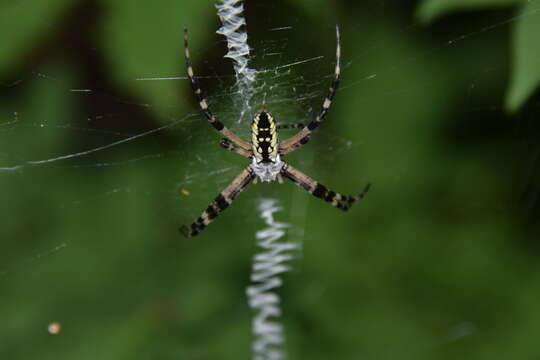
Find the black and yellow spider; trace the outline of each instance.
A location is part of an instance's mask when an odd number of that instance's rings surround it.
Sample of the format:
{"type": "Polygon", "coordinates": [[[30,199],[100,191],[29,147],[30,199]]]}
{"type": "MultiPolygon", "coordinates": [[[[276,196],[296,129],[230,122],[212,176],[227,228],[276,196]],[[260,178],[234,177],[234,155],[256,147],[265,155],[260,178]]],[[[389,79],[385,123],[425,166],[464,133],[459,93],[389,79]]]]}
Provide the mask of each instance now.
{"type": "Polygon", "coordinates": [[[333,191],[281,160],[281,157],[293,151],[308,142],[311,132],[318,127],[329,109],[340,80],[340,64],[341,52],[339,27],[336,26],[336,36],[337,40],[335,73],[328,93],[316,118],[306,126],[302,124],[282,125],[277,125],[272,115],[264,108],[257,111],[251,125],[251,141],[248,142],[240,138],[221,123],[210,110],[207,102],[195,77],[191,63],[188,45],[188,29],[184,28],[184,49],[187,72],[193,91],[202,111],[211,125],[225,137],[220,144],[224,148],[250,159],[251,163],[223,190],[190,226],[183,226],[179,229],[187,237],[195,236],[200,232],[224,210],[229,206],[238,195],[250,183],[255,183],[259,179],[263,182],[271,182],[277,179],[279,183],[283,183],[283,178],[287,178],[303,189],[317,197],[326,201],[336,208],[346,211],[368,191],[370,184],[366,185],[363,191],[358,196],[347,196],[333,191]],[[301,129],[296,135],[282,142],[278,141],[277,129],[289,129],[296,128],[301,129]]]}

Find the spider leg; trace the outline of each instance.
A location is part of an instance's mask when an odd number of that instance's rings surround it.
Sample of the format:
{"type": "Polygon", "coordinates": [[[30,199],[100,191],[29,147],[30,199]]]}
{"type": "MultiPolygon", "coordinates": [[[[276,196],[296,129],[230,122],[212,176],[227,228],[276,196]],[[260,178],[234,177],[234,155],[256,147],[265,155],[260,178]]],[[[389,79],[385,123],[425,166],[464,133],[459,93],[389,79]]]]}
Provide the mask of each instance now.
{"type": "Polygon", "coordinates": [[[301,129],[305,127],[305,124],[301,123],[298,123],[294,124],[279,124],[275,127],[278,129],[301,129]]]}
{"type": "Polygon", "coordinates": [[[250,158],[252,157],[252,153],[251,151],[247,151],[229,140],[225,138],[223,138],[220,142],[220,146],[230,151],[238,154],[245,157],[250,158]]]}
{"type": "Polygon", "coordinates": [[[303,140],[310,135],[320,124],[325,117],[332,103],[336,91],[339,85],[341,72],[341,45],[339,28],[336,24],[336,62],[334,76],[328,93],[322,105],[322,107],[315,119],[311,121],[308,125],[303,127],[296,135],[284,141],[280,145],[280,153],[284,155],[294,150],[307,142],[303,140]]]}
{"type": "Polygon", "coordinates": [[[220,122],[210,110],[207,101],[203,95],[200,87],[195,77],[190,58],[190,54],[188,44],[189,36],[187,27],[184,27],[184,51],[187,74],[191,84],[192,89],[202,111],[211,125],[225,137],[245,150],[250,150],[251,148],[250,144],[240,138],[220,122]]]}
{"type": "Polygon", "coordinates": [[[290,165],[286,163],[281,170],[281,175],[286,178],[287,178],[303,189],[315,196],[328,202],[333,206],[341,210],[346,211],[357,201],[363,198],[371,186],[369,183],[364,188],[361,193],[356,196],[348,196],[333,191],[329,189],[290,165]]]}
{"type": "Polygon", "coordinates": [[[184,225],[179,230],[187,237],[192,237],[196,235],[212,222],[221,212],[225,210],[244,189],[249,183],[251,183],[255,176],[250,167],[247,167],[221,192],[193,223],[189,226],[184,225]]]}

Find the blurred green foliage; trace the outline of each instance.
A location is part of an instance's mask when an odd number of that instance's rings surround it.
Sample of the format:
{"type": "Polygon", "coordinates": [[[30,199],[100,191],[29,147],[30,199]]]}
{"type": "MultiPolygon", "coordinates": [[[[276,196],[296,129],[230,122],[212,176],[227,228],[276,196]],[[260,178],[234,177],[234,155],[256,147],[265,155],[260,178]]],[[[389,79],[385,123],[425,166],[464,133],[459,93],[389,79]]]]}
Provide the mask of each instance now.
{"type": "Polygon", "coordinates": [[[246,13],[254,66],[262,70],[306,59],[318,59],[263,76],[264,94],[273,113],[282,122],[309,121],[320,106],[332,72],[335,42],[333,28],[337,22],[342,28],[343,82],[327,119],[305,147],[288,158],[292,164],[334,190],[354,194],[369,180],[374,186],[364,201],[344,215],[290,184],[252,185],[198,238],[186,240],[176,232],[179,225],[192,221],[247,162],[218,148],[219,137],[199,114],[186,80],[140,81],[135,78],[183,76],[182,28],[185,23],[191,29],[193,62],[216,114],[237,132],[247,134],[247,123],[238,124],[231,63],[222,59],[226,50],[222,39],[213,33],[219,27],[212,2],[158,0],[153,2],[116,0],[79,2],[44,0],[0,4],[0,29],[6,38],[0,53],[0,319],[0,359],[246,359],[251,355],[251,314],[244,295],[255,247],[254,232],[265,226],[255,209],[260,197],[278,198],[284,209],[275,218],[291,224],[289,240],[302,242],[303,248],[281,288],[289,359],[525,359],[537,357],[536,333],[540,332],[538,237],[540,158],[538,115],[538,42],[534,40],[540,23],[539,2],[489,1],[384,1],[349,2],[273,1],[246,2],[246,13]],[[48,335],[46,326],[56,320],[63,326],[59,336],[48,335]],[[510,118],[504,106],[517,113],[510,118]]]}
{"type": "Polygon", "coordinates": [[[29,1],[3,2],[0,6],[0,30],[2,34],[2,46],[0,49],[0,74],[4,74],[11,70],[21,62],[26,61],[25,56],[29,51],[47,38],[54,30],[53,24],[57,22],[74,5],[75,1],[69,0],[50,0],[46,1],[29,1]]]}
{"type": "Polygon", "coordinates": [[[507,108],[513,111],[517,110],[529,97],[538,87],[540,80],[540,66],[538,66],[540,59],[540,46],[536,35],[540,33],[540,21],[537,19],[540,12],[540,4],[536,1],[529,1],[523,7],[521,12],[518,16],[520,17],[514,30],[513,51],[513,70],[510,87],[506,101],[507,108]]]}
{"type": "Polygon", "coordinates": [[[417,16],[420,21],[424,23],[428,23],[445,15],[452,13],[458,13],[464,11],[470,11],[486,9],[491,9],[499,7],[505,7],[522,4],[526,1],[520,0],[422,0],[417,9],[417,16]]]}
{"type": "MultiPolygon", "coordinates": [[[[540,45],[536,38],[540,31],[540,22],[537,15],[540,11],[540,5],[539,1],[508,0],[423,0],[417,10],[417,17],[421,23],[429,23],[438,18],[449,13],[453,13],[465,10],[492,9],[498,7],[507,7],[513,5],[521,5],[516,16],[502,21],[511,22],[514,29],[512,40],[513,51],[511,80],[505,103],[507,110],[514,112],[518,110],[538,87],[540,80],[540,68],[538,64],[540,56],[540,45]]],[[[478,30],[479,32],[492,30],[490,28],[503,24],[494,24],[478,30]]]]}

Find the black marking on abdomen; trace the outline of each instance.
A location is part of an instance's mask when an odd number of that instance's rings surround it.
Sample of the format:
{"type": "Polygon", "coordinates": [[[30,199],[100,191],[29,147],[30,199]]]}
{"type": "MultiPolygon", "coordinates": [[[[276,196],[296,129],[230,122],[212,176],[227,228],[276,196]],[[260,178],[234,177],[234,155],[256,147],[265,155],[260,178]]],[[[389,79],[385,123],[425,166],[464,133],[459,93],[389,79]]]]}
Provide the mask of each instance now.
{"type": "MultiPolygon", "coordinates": [[[[272,151],[271,142],[271,135],[270,131],[266,130],[261,130],[263,127],[261,127],[259,122],[258,141],[258,145],[262,150],[262,162],[266,163],[271,162],[270,155],[271,149],[272,151]],[[263,139],[262,141],[259,139],[263,139]]],[[[264,129],[269,129],[265,126],[264,129]]]]}
{"type": "Polygon", "coordinates": [[[252,141],[256,157],[263,163],[269,163],[275,161],[277,142],[276,126],[274,120],[270,114],[265,111],[261,111],[255,116],[252,128],[252,141]]]}
{"type": "Polygon", "coordinates": [[[261,128],[270,128],[270,119],[267,112],[262,111],[258,116],[259,120],[258,121],[258,127],[261,128]]]}

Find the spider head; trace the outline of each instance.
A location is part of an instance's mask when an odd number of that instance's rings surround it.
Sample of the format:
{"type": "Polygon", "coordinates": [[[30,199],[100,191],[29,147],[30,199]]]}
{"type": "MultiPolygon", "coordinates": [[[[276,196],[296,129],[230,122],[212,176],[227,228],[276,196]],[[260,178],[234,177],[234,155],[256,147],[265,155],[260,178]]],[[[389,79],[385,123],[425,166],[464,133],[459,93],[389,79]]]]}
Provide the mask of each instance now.
{"type": "Polygon", "coordinates": [[[262,162],[257,161],[256,157],[253,157],[252,162],[250,166],[256,176],[263,182],[270,182],[275,181],[283,166],[284,166],[284,162],[280,160],[279,154],[277,154],[276,160],[268,162],[262,162]]]}
{"type": "Polygon", "coordinates": [[[272,114],[263,108],[257,111],[253,119],[251,129],[252,136],[251,137],[252,148],[255,159],[259,162],[267,163],[276,162],[278,158],[278,137],[276,129],[276,124],[272,114]]]}

